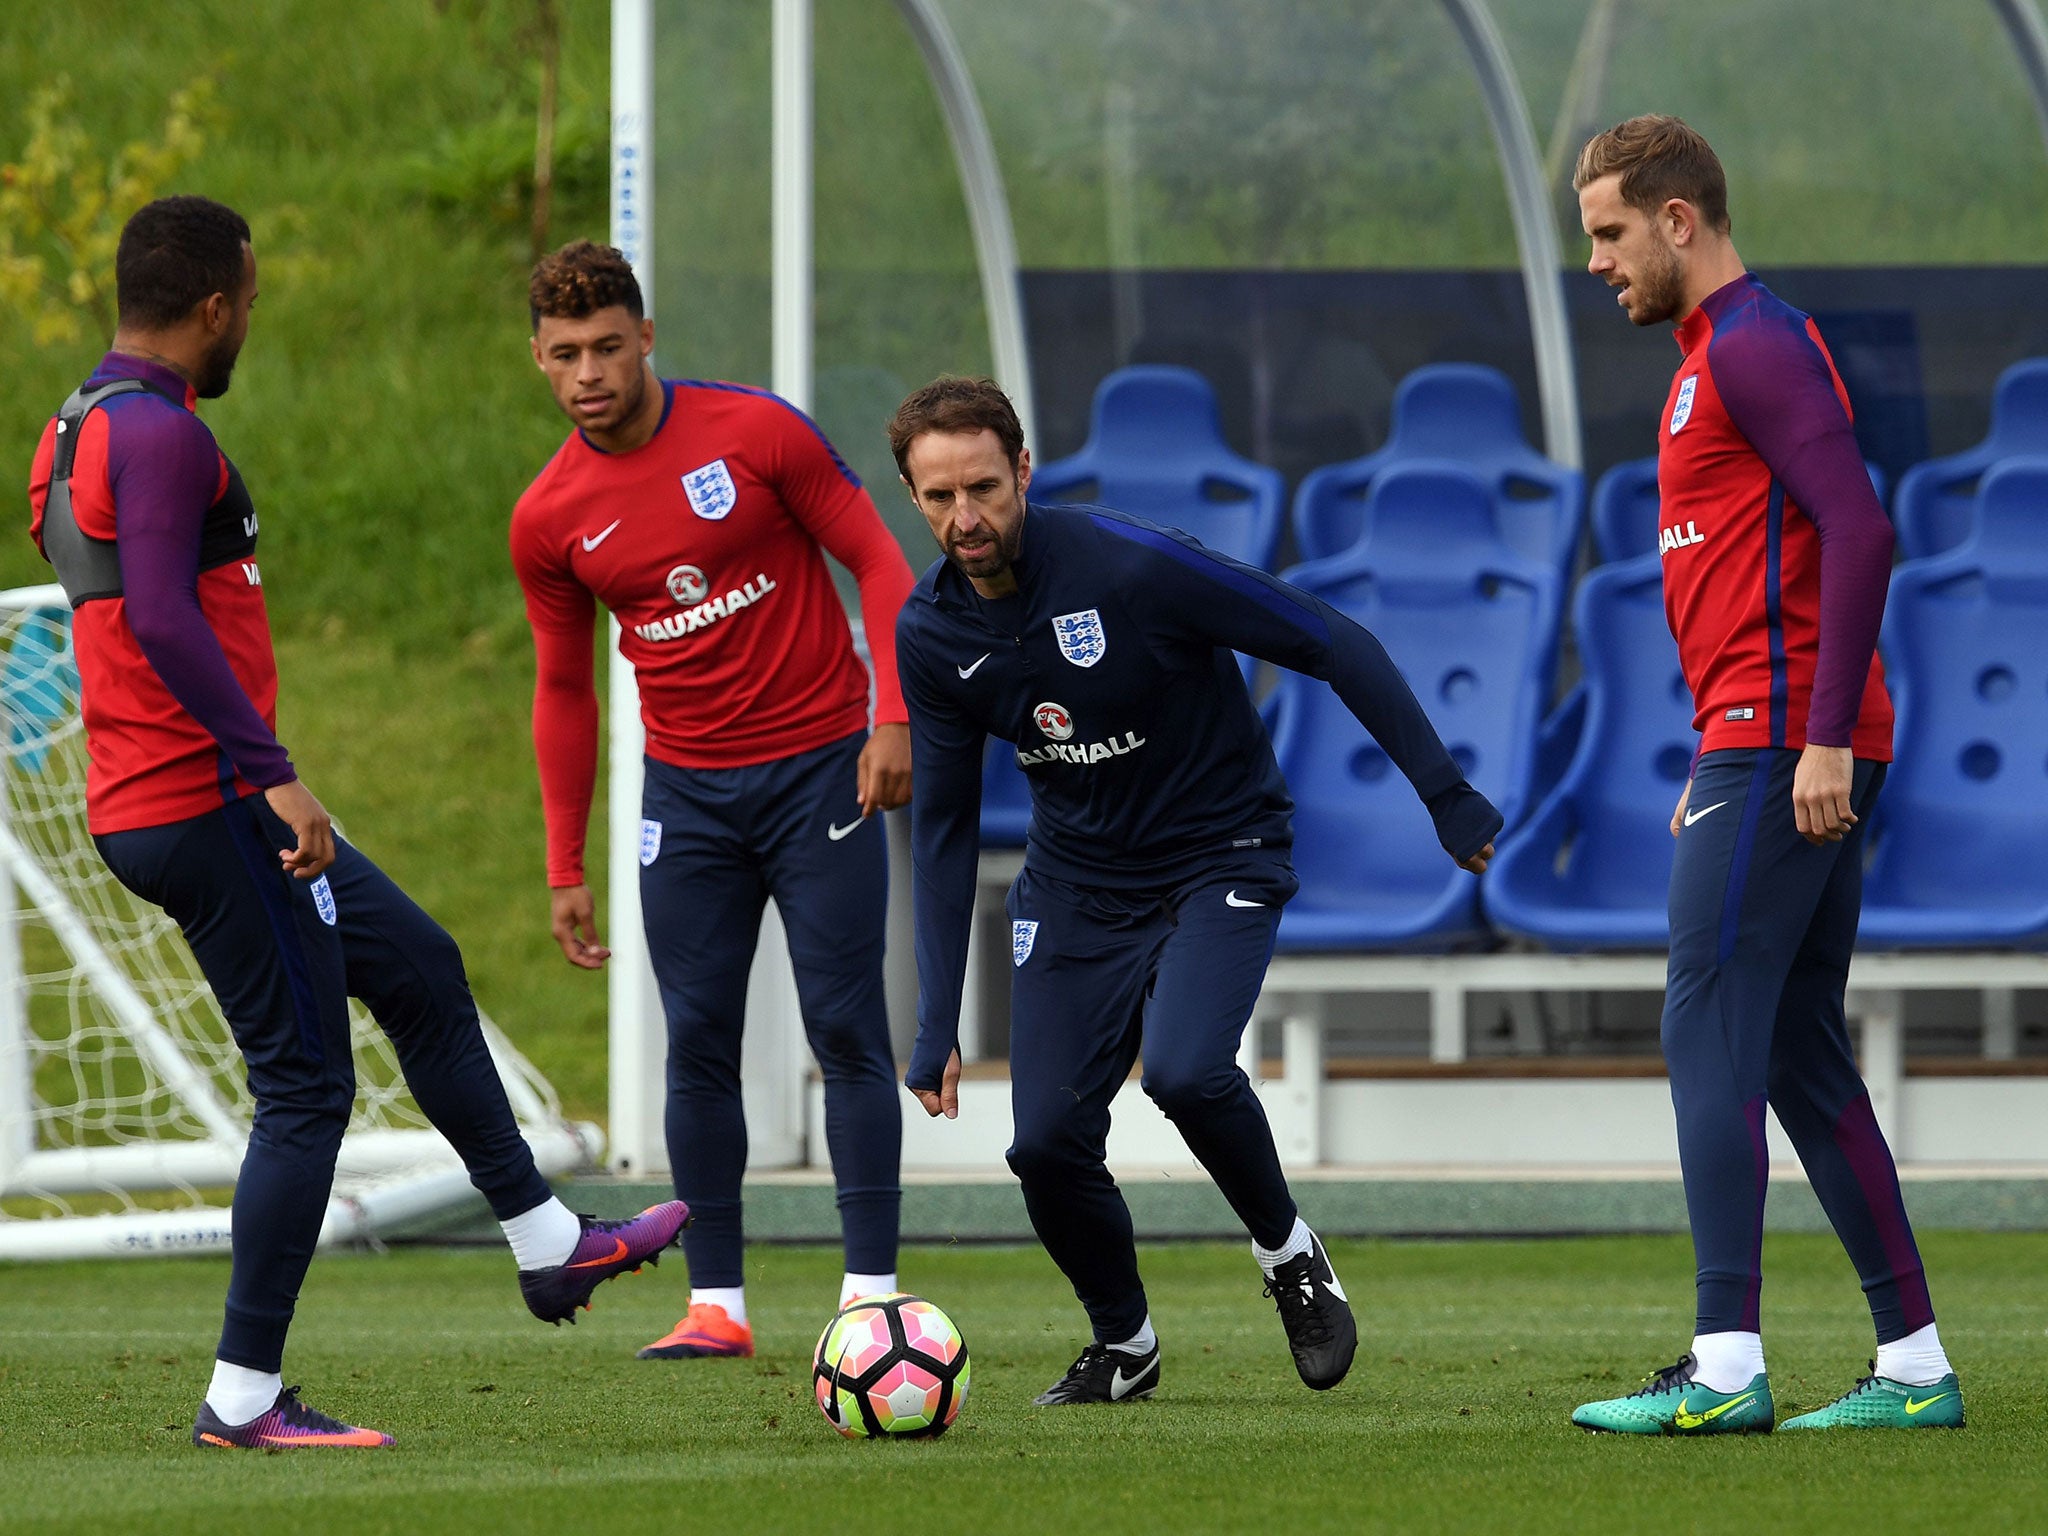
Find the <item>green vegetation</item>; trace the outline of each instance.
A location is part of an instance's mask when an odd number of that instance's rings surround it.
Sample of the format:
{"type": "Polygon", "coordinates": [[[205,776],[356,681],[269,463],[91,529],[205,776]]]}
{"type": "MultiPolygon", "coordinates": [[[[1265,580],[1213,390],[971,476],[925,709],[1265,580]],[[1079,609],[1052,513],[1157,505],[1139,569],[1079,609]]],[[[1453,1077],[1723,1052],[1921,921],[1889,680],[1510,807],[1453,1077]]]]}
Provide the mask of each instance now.
{"type": "MultiPolygon", "coordinates": [[[[1078,1348],[1079,1313],[1050,1263],[1035,1250],[959,1247],[907,1251],[904,1278],[949,1309],[968,1337],[975,1378],[960,1424],[937,1443],[843,1444],[824,1425],[809,1395],[810,1351],[837,1288],[838,1254],[820,1249],[756,1249],[749,1278],[760,1357],[683,1365],[636,1362],[630,1352],[671,1325],[684,1290],[674,1264],[607,1287],[576,1329],[543,1329],[522,1312],[504,1254],[437,1251],[319,1260],[302,1301],[286,1373],[314,1404],[397,1435],[392,1453],[202,1454],[187,1442],[217,1322],[225,1264],[207,1260],[14,1268],[2,1280],[17,1327],[0,1346],[0,1501],[12,1530],[155,1533],[617,1529],[1050,1532],[1054,1531],[1571,1532],[1666,1528],[1787,1532],[2036,1530],[2048,1478],[2048,1437],[2036,1408],[2048,1353],[2034,1296],[2048,1247],[2041,1235],[1931,1235],[1925,1248],[1971,1416],[1966,1431],[1674,1441],[1587,1436],[1566,1422],[1578,1402],[1621,1389],[1680,1350],[1690,1327],[1688,1245],[1676,1238],[1437,1244],[1341,1243],[1333,1253],[1365,1323],[1354,1377],[1326,1396],[1302,1389],[1242,1247],[1217,1244],[1148,1247],[1144,1262],[1166,1355],[1162,1396],[1151,1404],[1044,1412],[1028,1405],[1078,1348]]],[[[1851,1273],[1829,1237],[1773,1237],[1767,1305],[1774,1389],[1782,1412],[1819,1404],[1862,1373],[1869,1323],[1851,1273]]]]}
{"type": "MultiPolygon", "coordinates": [[[[27,141],[22,105],[52,74],[68,74],[81,121],[104,146],[157,134],[170,93],[211,72],[226,120],[176,186],[242,207],[256,227],[262,297],[232,392],[204,413],[245,474],[264,518],[262,553],[283,681],[279,726],[307,781],[359,841],[462,942],[477,993],[583,1115],[603,1111],[604,985],[565,966],[547,935],[540,818],[527,724],[531,655],[504,541],[509,508],[566,430],[526,354],[527,217],[504,183],[531,159],[531,81],[478,42],[475,23],[423,0],[369,0],[343,8],[305,0],[247,6],[224,0],[154,9],[96,0],[73,7],[7,7],[0,25],[0,160],[16,158],[27,141]]],[[[608,93],[608,5],[577,0],[564,7],[563,143],[554,219],[556,239],[606,232],[601,155],[591,169],[608,93]]],[[[0,317],[11,385],[0,403],[0,455],[21,481],[43,421],[102,351],[105,334],[36,347],[25,323],[0,317]]],[[[25,534],[25,510],[14,537],[0,540],[0,584],[50,579],[25,534]]],[[[604,869],[601,797],[593,877],[604,869]]]]}

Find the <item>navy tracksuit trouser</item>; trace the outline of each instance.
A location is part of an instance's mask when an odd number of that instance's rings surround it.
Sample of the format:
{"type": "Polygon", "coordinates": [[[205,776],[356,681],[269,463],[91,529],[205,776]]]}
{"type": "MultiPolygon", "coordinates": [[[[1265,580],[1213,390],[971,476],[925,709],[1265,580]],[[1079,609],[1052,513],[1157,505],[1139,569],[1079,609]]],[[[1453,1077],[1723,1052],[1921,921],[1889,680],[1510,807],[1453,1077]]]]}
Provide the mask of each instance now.
{"type": "Polygon", "coordinates": [[[1074,1287],[1100,1343],[1120,1342],[1138,1333],[1148,1311],[1128,1208],[1104,1163],[1111,1102],[1142,1055],[1144,1090],[1174,1125],[1257,1242],[1277,1248],[1292,1231],[1296,1214],[1265,1113],[1235,1057],[1270,960],[1281,909],[1298,885],[1286,862],[1246,860],[1165,891],[1139,892],[1077,886],[1025,869],[1009,892],[1013,967],[1010,1056],[1015,1140],[1008,1153],[1036,1233],[1074,1287]]]}
{"type": "Polygon", "coordinates": [[[277,1372],[299,1290],[323,1224],[337,1153],[356,1093],[347,999],[361,998],[390,1038],[415,1102],[461,1156],[473,1181],[500,1220],[524,1213],[552,1197],[520,1133],[488,1050],[457,947],[451,937],[357,849],[337,837],[335,863],[311,883],[284,874],[277,851],[296,845],[294,833],[257,794],[192,819],[95,837],[106,864],[129,891],[162,908],[183,932],[245,1059],[255,1115],[234,1195],[232,1266],[219,1359],[259,1371],[277,1372]]]}
{"type": "Polygon", "coordinates": [[[864,732],[788,758],[736,769],[684,769],[647,759],[643,795],[641,898],[647,940],[668,1028],[666,1135],[676,1193],[693,1211],[684,1242],[693,1287],[731,1287],[743,1284],[741,1191],[748,1150],[740,1071],[747,987],[765,903],[772,895],[785,927],[804,1026],[824,1084],[826,1140],[835,1177],[848,1272],[885,1275],[896,1269],[900,1198],[901,1111],[883,982],[887,911],[887,842],[880,816],[861,821],[856,785],[864,732]]]}
{"type": "Polygon", "coordinates": [[[1759,1331],[1762,1233],[1768,1162],[1764,1130],[1765,1104],[1774,1110],[1862,1280],[1881,1343],[1902,1337],[1934,1320],[1927,1287],[1891,1153],[1872,1112],[1846,1027],[1844,989],[1859,922],[1866,832],[1886,767],[1866,760],[1854,764],[1852,808],[1859,820],[1840,844],[1810,845],[1796,830],[1791,788],[1800,753],[1782,748],[1707,752],[1696,765],[1675,856],[1670,891],[1671,946],[1662,1038],[1676,1113],[1682,1170],[1697,1259],[1697,1332],[1759,1331]]]}

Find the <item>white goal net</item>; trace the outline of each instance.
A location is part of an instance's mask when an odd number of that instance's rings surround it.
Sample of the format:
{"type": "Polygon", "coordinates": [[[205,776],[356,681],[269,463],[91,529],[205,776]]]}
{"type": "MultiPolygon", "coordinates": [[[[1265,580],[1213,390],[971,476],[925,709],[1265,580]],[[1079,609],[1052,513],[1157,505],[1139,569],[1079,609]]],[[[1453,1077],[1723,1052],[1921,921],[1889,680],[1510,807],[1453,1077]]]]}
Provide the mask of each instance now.
{"type": "MultiPolygon", "coordinates": [[[[253,1112],[239,1052],[187,945],[160,909],[131,895],[107,870],[86,832],[86,754],[69,612],[61,589],[51,586],[0,592],[0,737],[5,744],[4,794],[0,794],[0,1259],[224,1251],[229,1241],[228,1203],[253,1112]]],[[[361,1239],[466,1200],[473,1193],[454,1151],[428,1124],[407,1091],[391,1044],[360,1004],[351,1004],[358,1094],[322,1236],[323,1243],[361,1239]]],[[[515,1112],[544,1174],[555,1175],[594,1163],[603,1146],[597,1127],[565,1121],[551,1087],[486,1019],[486,1038],[515,1112]]]]}

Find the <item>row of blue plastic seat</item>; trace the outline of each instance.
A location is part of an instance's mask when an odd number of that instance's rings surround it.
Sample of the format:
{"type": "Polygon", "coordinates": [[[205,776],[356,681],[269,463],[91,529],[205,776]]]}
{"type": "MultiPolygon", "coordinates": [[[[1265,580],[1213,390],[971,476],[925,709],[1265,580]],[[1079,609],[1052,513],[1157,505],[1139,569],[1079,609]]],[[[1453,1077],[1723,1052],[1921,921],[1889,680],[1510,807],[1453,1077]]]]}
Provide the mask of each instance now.
{"type": "MultiPolygon", "coordinates": [[[[1031,495],[1042,501],[1095,502],[1183,529],[1211,548],[1264,570],[1272,570],[1283,533],[1284,481],[1278,471],[1240,456],[1224,440],[1213,390],[1200,374],[1177,366],[1133,366],[1112,373],[1095,392],[1089,440],[1079,452],[1036,469],[1031,495]]],[[[1456,462],[1481,478],[1500,507],[1500,535],[1527,558],[1551,563],[1567,581],[1576,561],[1583,518],[1583,477],[1543,456],[1525,438],[1512,381],[1496,369],[1472,364],[1437,364],[1418,369],[1403,380],[1393,403],[1389,441],[1373,454],[1318,470],[1304,479],[1294,500],[1293,529],[1298,555],[1306,561],[1337,555],[1357,544],[1364,531],[1369,493],[1387,469],[1420,460],[1456,462]]]]}
{"type": "MultiPolygon", "coordinates": [[[[1903,559],[1923,559],[1960,546],[1973,531],[1978,493],[1986,473],[2008,458],[2048,453],[2048,357],[2017,362],[2002,373],[1992,392],[1990,427],[1982,441],[1968,449],[1912,466],[1902,477],[1890,509],[1903,559]]],[[[1658,492],[1655,457],[1616,464],[1597,481],[1592,495],[1592,531],[1598,558],[1605,563],[1656,551],[1658,492]]],[[[1878,465],[1866,464],[1881,502],[1885,500],[1886,478],[1878,465]]]]}
{"type": "MultiPolygon", "coordinates": [[[[1287,575],[1378,631],[1420,691],[1473,781],[1500,802],[1512,829],[1484,889],[1494,928],[1569,947],[1654,946],[1663,943],[1663,886],[1669,867],[1668,813],[1691,757],[1690,701],[1664,620],[1656,559],[1596,572],[1578,589],[1577,622],[1588,678],[1552,718],[1538,721],[1551,687],[1564,592],[1578,535],[1576,484],[1544,473],[1521,433],[1511,385],[1493,370],[1452,366],[1413,374],[1397,397],[1394,439],[1376,455],[1308,477],[1296,502],[1296,539],[1313,558],[1287,575]]],[[[1964,676],[1956,645],[1970,631],[2018,659],[1981,663],[1964,688],[1988,704],[2029,698],[1964,741],[1927,695],[1919,717],[1901,705],[1902,757],[1879,822],[1869,934],[1879,943],[2019,943],[2048,932],[2042,886],[1980,878],[1961,841],[1915,835],[1940,820],[1958,772],[1975,785],[2007,777],[2006,761],[2048,764],[2023,738],[2048,722],[2012,637],[2036,633],[2008,545],[2048,522],[2048,459],[1965,484],[1961,476],[1998,457],[2048,412],[2048,362],[2020,365],[2001,378],[1986,444],[1908,475],[1900,499],[1920,484],[1974,504],[2000,486],[1992,534],[1969,539],[1974,575],[1921,565],[1900,569],[1886,645],[1915,649],[1893,676],[1895,696],[1964,676]],[[2002,608],[1988,626],[1914,627],[1928,591],[1954,605],[1964,590],[1995,593],[2002,608]],[[1914,719],[1951,725],[1920,767],[1914,719]],[[1943,907],[1941,871],[1961,856],[1971,872],[1946,888],[1969,899],[1943,907]],[[1903,850],[1922,843],[1949,861],[1929,869],[1903,850]]],[[[1297,861],[1304,883],[1283,924],[1281,944],[1295,948],[1440,947],[1483,939],[1489,931],[1473,881],[1447,874],[1420,815],[1387,760],[1327,693],[1285,676],[1270,703],[1276,747],[1299,800],[1297,861]]],[[[1104,383],[1088,450],[1041,472],[1034,494],[1105,501],[1176,524],[1253,564],[1278,541],[1279,477],[1228,453],[1206,384],[1183,369],[1132,369],[1104,383]],[[1159,466],[1199,467],[1177,488],[1159,466]]],[[[1654,460],[1617,494],[1596,495],[1596,537],[1605,556],[1655,548],[1654,460]]],[[[992,743],[983,822],[987,841],[1021,843],[1028,825],[1028,797],[1005,744],[992,743]]],[[[1601,492],[1626,482],[1612,471],[1601,492]]]]}
{"type": "MultiPolygon", "coordinates": [[[[1289,949],[1449,948],[1512,933],[1564,948],[1658,947],[1665,941],[1664,894],[1672,852],[1667,820],[1694,750],[1691,704],[1664,616],[1656,556],[1600,566],[1578,587],[1575,624],[1585,675],[1571,725],[1549,722],[1566,759],[1560,782],[1543,793],[1540,720],[1560,586],[1552,568],[1520,555],[1501,537],[1492,500],[1470,475],[1460,497],[1400,495],[1405,470],[1389,473],[1363,540],[1343,554],[1294,568],[1286,578],[1374,629],[1416,688],[1471,781],[1499,803],[1510,824],[1496,866],[1481,883],[1448,868],[1422,810],[1382,752],[1322,684],[1283,673],[1270,704],[1275,748],[1297,800],[1295,861],[1302,887],[1283,919],[1279,943],[1289,949]]],[[[2006,462],[1984,480],[1975,534],[1958,550],[1898,568],[1884,638],[1900,708],[1900,756],[1875,821],[1865,939],[1879,945],[2014,945],[2048,941],[2048,869],[2012,854],[2037,840],[2048,769],[2048,457],[2006,462]]],[[[1461,484],[1455,472],[1434,471],[1435,489],[1461,484]]]]}
{"type": "MultiPolygon", "coordinates": [[[[1089,440],[1078,453],[1039,468],[1033,491],[1042,500],[1093,500],[1185,529],[1213,549],[1271,570],[1282,535],[1284,482],[1278,471],[1237,455],[1223,438],[1214,392],[1201,374],[1177,366],[1135,366],[1113,372],[1095,392],[1089,440]]],[[[1579,550],[1583,481],[1577,472],[1546,459],[1526,438],[1513,383],[1497,369],[1473,364],[1435,364],[1406,376],[1393,403],[1388,442],[1372,454],[1315,471],[1302,482],[1293,505],[1293,531],[1301,560],[1340,555],[1363,536],[1371,489],[1390,467],[1420,460],[1455,461],[1480,476],[1496,499],[1503,539],[1529,558],[1554,562],[1569,581],[1579,550]]],[[[1891,507],[1903,557],[1917,560],[1957,547],[1969,535],[1981,478],[2002,459],[2048,452],[2048,357],[2009,366],[1994,385],[1987,437],[1969,449],[1914,466],[1902,478],[1891,507]]],[[[1595,545],[1600,561],[1624,560],[1655,549],[1657,491],[1654,457],[1610,468],[1596,486],[1591,504],[1595,545]]],[[[1868,467],[1881,501],[1886,499],[1885,475],[1874,463],[1868,467]]]]}
{"type": "MultiPolygon", "coordinates": [[[[2048,794],[2048,457],[2019,456],[1997,464],[1976,493],[1971,533],[1953,549],[1900,564],[1894,572],[1882,640],[1897,712],[1895,761],[1870,827],[1861,938],[1877,947],[2035,947],[2048,942],[2048,868],[2035,858],[2048,794]]],[[[1664,616],[1659,561],[1654,555],[1598,568],[1578,588],[1575,621],[1586,687],[1583,724],[1564,777],[1504,842],[1483,887],[1485,912],[1497,930],[1565,948],[1661,947],[1667,940],[1664,903],[1673,850],[1668,824],[1695,742],[1688,695],[1664,616]]]]}

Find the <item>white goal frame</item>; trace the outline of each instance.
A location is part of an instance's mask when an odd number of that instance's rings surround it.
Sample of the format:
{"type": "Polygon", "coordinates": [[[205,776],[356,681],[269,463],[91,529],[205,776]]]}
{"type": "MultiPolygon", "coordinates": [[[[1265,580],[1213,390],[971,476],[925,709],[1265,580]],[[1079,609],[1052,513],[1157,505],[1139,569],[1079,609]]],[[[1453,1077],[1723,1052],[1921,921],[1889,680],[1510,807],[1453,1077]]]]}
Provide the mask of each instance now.
{"type": "MultiPolygon", "coordinates": [[[[156,1016],[69,894],[9,823],[9,797],[0,792],[0,1197],[31,1198],[61,1207],[66,1197],[177,1191],[195,1202],[172,1210],[130,1209],[112,1214],[0,1219],[0,1260],[139,1255],[225,1251],[232,1235],[229,1209],[197,1202],[197,1191],[233,1186],[246,1148],[248,1119],[156,1016]],[[200,1135],[108,1144],[40,1145],[32,1066],[35,1054],[19,925],[29,911],[48,928],[74,966],[77,980],[200,1135]]],[[[366,1128],[345,1136],[320,1240],[323,1245],[367,1239],[467,1201],[474,1193],[454,1148],[433,1130],[366,1128]]],[[[486,1019],[483,1032],[513,1110],[543,1174],[551,1177],[593,1165],[603,1154],[604,1138],[597,1126],[565,1120],[536,1071],[486,1019]]],[[[0,614],[69,608],[61,588],[53,585],[0,591],[0,614]]]]}

